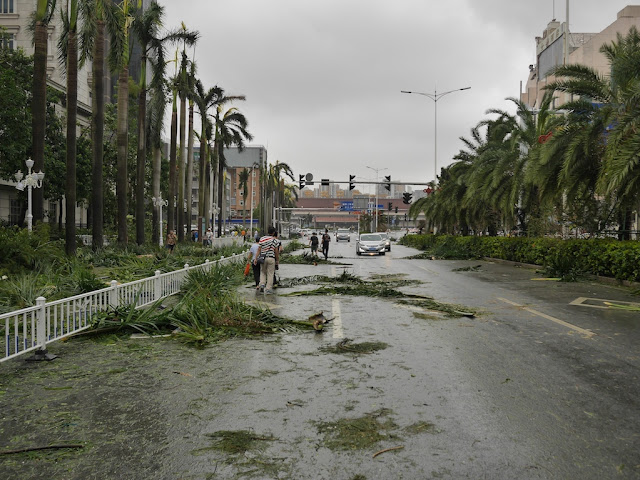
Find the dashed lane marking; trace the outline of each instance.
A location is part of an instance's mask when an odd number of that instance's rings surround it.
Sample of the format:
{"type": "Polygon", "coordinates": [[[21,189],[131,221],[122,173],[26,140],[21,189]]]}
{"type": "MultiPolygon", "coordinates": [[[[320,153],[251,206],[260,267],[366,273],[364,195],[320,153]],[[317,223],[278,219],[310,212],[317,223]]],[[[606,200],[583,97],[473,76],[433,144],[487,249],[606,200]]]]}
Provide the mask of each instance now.
{"type": "Polygon", "coordinates": [[[344,335],[343,332],[343,326],[341,316],[341,309],[340,300],[333,298],[332,301],[332,306],[333,328],[332,330],[333,334],[333,338],[342,339],[344,335]]]}
{"type": "Polygon", "coordinates": [[[546,319],[580,333],[588,337],[595,335],[595,333],[589,330],[581,328],[569,323],[533,309],[519,304],[503,298],[498,297],[498,300],[502,301],[513,306],[521,308],[528,312],[546,319]]]}

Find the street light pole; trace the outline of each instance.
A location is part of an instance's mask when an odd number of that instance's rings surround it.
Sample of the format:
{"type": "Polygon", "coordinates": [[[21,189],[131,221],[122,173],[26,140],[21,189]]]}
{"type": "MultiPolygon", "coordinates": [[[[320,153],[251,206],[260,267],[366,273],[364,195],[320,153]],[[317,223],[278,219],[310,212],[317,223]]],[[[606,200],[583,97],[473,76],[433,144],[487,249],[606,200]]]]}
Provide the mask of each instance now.
{"type": "Polygon", "coordinates": [[[159,206],[159,246],[161,247],[164,245],[162,227],[163,223],[162,206],[168,206],[168,200],[163,200],[160,195],[159,197],[152,197],[152,201],[154,206],[159,206]]]}
{"type": "MultiPolygon", "coordinates": [[[[376,184],[376,191],[375,218],[375,230],[377,233],[378,229],[378,190],[379,186],[380,185],[376,184]]],[[[365,167],[375,171],[376,173],[376,182],[378,182],[378,172],[381,171],[389,169],[387,168],[375,168],[367,166],[365,167]]]]}
{"type": "Polygon", "coordinates": [[[32,188],[41,188],[45,174],[41,171],[32,173],[32,168],[35,162],[30,158],[25,161],[28,171],[27,175],[25,177],[20,170],[14,174],[17,182],[16,189],[23,191],[26,185],[27,189],[28,204],[27,213],[27,223],[28,231],[31,232],[33,219],[32,210],[32,188]]]}
{"type": "Polygon", "coordinates": [[[252,239],[254,238],[253,229],[253,208],[254,186],[253,188],[254,181],[255,167],[258,165],[254,162],[251,167],[251,186],[250,193],[251,197],[250,206],[250,233],[249,237],[252,239]]]}
{"type": "Polygon", "coordinates": [[[449,94],[456,92],[466,90],[468,90],[472,87],[466,87],[439,93],[434,89],[434,94],[427,93],[410,91],[406,91],[402,90],[401,93],[411,94],[415,94],[419,95],[424,96],[434,101],[434,182],[437,181],[437,102],[443,97],[449,94]]]}

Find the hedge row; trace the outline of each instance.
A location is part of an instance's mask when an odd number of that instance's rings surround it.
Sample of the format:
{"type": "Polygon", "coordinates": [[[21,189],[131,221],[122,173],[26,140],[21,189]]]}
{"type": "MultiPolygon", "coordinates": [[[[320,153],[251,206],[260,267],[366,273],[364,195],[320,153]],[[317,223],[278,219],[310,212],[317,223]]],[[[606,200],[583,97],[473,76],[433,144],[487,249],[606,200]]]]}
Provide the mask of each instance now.
{"type": "Polygon", "coordinates": [[[431,252],[442,258],[473,258],[488,257],[543,266],[561,275],[568,271],[612,277],[621,280],[640,281],[640,241],[620,241],[613,239],[565,240],[550,238],[504,237],[464,237],[441,235],[408,235],[401,240],[402,244],[431,252]],[[436,254],[441,251],[443,255],[436,254]]]}

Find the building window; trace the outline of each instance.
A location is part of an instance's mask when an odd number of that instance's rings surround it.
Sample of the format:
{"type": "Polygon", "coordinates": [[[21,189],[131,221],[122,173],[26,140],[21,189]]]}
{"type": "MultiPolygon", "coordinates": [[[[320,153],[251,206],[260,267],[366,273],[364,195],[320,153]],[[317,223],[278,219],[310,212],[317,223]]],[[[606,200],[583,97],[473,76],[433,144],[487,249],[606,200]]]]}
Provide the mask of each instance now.
{"type": "Polygon", "coordinates": [[[9,14],[14,13],[14,0],[0,0],[0,14],[9,14]]]}
{"type": "Polygon", "coordinates": [[[7,33],[3,33],[0,37],[0,48],[7,48],[10,50],[14,50],[15,48],[15,35],[13,34],[7,33]]]}
{"type": "Polygon", "coordinates": [[[256,196],[256,192],[254,191],[252,191],[252,196],[255,197],[256,196]]]}
{"type": "Polygon", "coordinates": [[[243,206],[244,204],[243,200],[240,200],[239,204],[241,205],[239,206],[243,206]]]}
{"type": "Polygon", "coordinates": [[[239,194],[240,196],[244,196],[244,192],[241,190],[239,190],[239,194]]]}
{"type": "Polygon", "coordinates": [[[58,220],[57,213],[57,202],[53,201],[49,201],[48,208],[48,215],[49,221],[50,223],[54,223],[58,220]]]}
{"type": "Polygon", "coordinates": [[[10,199],[10,211],[9,220],[10,224],[17,224],[20,222],[20,218],[22,211],[22,202],[17,199],[10,199]]]}

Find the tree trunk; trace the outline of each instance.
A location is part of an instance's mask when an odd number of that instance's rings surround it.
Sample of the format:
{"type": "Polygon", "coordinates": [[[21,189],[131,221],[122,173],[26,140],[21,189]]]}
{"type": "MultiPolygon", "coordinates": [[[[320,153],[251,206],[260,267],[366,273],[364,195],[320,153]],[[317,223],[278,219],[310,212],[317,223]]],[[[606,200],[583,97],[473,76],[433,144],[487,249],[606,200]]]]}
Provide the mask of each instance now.
{"type": "Polygon", "coordinates": [[[146,150],[146,102],[147,98],[146,71],[146,64],[147,60],[146,55],[143,55],[141,61],[141,77],[140,81],[141,87],[138,105],[138,142],[137,153],[136,176],[136,189],[135,193],[136,203],[135,211],[136,215],[136,241],[138,245],[144,244],[145,240],[145,167],[147,151],[146,150]]]}
{"type": "Polygon", "coordinates": [[[104,126],[104,36],[105,25],[103,21],[98,20],[96,24],[96,36],[94,46],[92,68],[92,136],[93,154],[92,177],[92,250],[102,249],[104,244],[103,231],[104,200],[103,195],[103,148],[104,126]]]}
{"type": "MultiPolygon", "coordinates": [[[[46,83],[47,53],[47,42],[48,38],[47,25],[40,21],[35,23],[34,44],[34,68],[33,87],[32,110],[32,158],[34,162],[33,172],[44,171],[44,157],[46,122],[46,83]]],[[[32,194],[32,212],[34,224],[43,220],[44,202],[44,184],[42,188],[34,188],[32,194]]]]}
{"type": "Polygon", "coordinates": [[[176,158],[177,126],[177,106],[175,97],[174,95],[171,122],[170,156],[169,173],[169,193],[167,213],[168,213],[168,220],[167,233],[170,231],[175,230],[175,210],[177,178],[176,171],[176,158]]]}
{"type": "Polygon", "coordinates": [[[76,131],[77,111],[78,46],[75,32],[71,31],[68,35],[67,62],[67,113],[66,164],[66,187],[65,192],[66,214],[65,249],[67,255],[75,255],[77,246],[76,243],[76,151],[77,135],[76,131]]]}
{"type": "Polygon", "coordinates": [[[207,185],[206,180],[207,176],[206,171],[207,144],[204,127],[201,131],[200,141],[199,166],[198,213],[198,226],[197,224],[199,242],[203,242],[204,234],[206,230],[206,226],[208,222],[205,211],[206,209],[205,202],[206,194],[205,190],[207,185]],[[203,226],[203,221],[204,219],[205,226],[203,226]]]}
{"type": "Polygon", "coordinates": [[[127,212],[128,214],[127,179],[128,129],[128,65],[124,65],[119,75],[118,82],[117,123],[117,175],[116,182],[118,243],[126,246],[127,240],[127,212]]]}
{"type": "Polygon", "coordinates": [[[183,94],[180,95],[180,143],[178,159],[178,228],[178,241],[184,241],[185,221],[185,177],[186,143],[186,96],[183,94]]]}
{"type": "Polygon", "coordinates": [[[217,166],[217,177],[218,190],[217,207],[219,211],[218,218],[218,236],[221,237],[223,232],[223,221],[222,221],[224,213],[223,205],[224,189],[224,168],[222,160],[220,154],[219,150],[220,146],[217,140],[214,144],[214,149],[217,166]]]}
{"type": "Polygon", "coordinates": [[[185,193],[187,200],[187,204],[186,219],[189,233],[191,232],[192,212],[192,203],[193,205],[192,195],[193,159],[194,134],[193,130],[194,114],[194,105],[192,101],[189,101],[188,139],[187,158],[187,171],[185,185],[185,193]]]}

